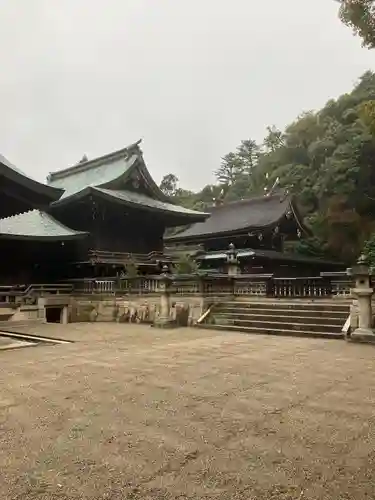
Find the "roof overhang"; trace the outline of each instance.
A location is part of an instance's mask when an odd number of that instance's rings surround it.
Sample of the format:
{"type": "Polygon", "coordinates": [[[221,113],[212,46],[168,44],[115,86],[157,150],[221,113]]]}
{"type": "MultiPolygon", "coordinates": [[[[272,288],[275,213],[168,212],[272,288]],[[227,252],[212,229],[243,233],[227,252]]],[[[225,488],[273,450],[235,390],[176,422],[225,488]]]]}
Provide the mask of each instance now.
{"type": "Polygon", "coordinates": [[[187,223],[187,221],[192,222],[201,221],[208,217],[209,214],[195,211],[176,206],[170,203],[156,200],[146,196],[126,191],[114,191],[98,187],[88,187],[79,192],[56,201],[50,206],[55,208],[66,206],[85,199],[91,196],[100,198],[109,202],[131,207],[136,209],[153,213],[160,213],[176,219],[176,225],[187,223]]]}
{"type": "Polygon", "coordinates": [[[9,217],[4,219],[0,219],[0,239],[11,240],[48,241],[59,241],[63,242],[69,240],[74,240],[87,237],[89,233],[86,232],[73,230],[62,224],[50,215],[39,210],[32,210],[22,214],[9,217]]]}
{"type": "MultiPolygon", "coordinates": [[[[236,249],[236,255],[238,259],[257,258],[287,262],[296,262],[309,264],[326,265],[332,266],[337,268],[342,266],[342,264],[337,262],[328,261],[324,259],[320,259],[315,257],[311,257],[299,254],[295,254],[280,252],[274,250],[252,249],[245,249],[236,249]]],[[[227,252],[219,251],[221,252],[210,252],[197,256],[196,260],[204,261],[219,260],[225,260],[227,257],[227,252]]]]}
{"type": "Polygon", "coordinates": [[[78,234],[62,236],[52,236],[30,235],[18,235],[4,234],[0,234],[0,240],[15,240],[30,241],[51,242],[55,242],[59,241],[62,242],[66,241],[83,239],[90,234],[82,232],[82,233],[78,234]]]}
{"type": "Polygon", "coordinates": [[[184,243],[203,242],[209,239],[214,239],[227,238],[235,236],[246,236],[251,232],[255,232],[268,231],[273,229],[282,222],[288,213],[291,214],[301,232],[310,236],[311,232],[303,223],[296,207],[292,196],[279,194],[272,197],[265,197],[251,198],[225,204],[213,209],[208,220],[184,230],[177,234],[166,237],[165,241],[169,243],[184,243]]]}
{"type": "Polygon", "coordinates": [[[22,186],[33,193],[42,197],[41,203],[46,201],[51,202],[56,200],[63,194],[63,190],[46,185],[39,182],[31,178],[24,174],[13,165],[4,157],[0,154],[0,177],[3,177],[10,181],[22,186]]]}

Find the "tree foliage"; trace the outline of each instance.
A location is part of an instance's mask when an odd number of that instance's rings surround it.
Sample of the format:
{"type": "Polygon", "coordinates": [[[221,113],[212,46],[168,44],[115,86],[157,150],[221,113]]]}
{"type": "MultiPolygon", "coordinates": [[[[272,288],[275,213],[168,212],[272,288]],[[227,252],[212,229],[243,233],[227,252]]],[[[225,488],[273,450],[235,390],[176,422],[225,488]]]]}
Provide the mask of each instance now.
{"type": "Polygon", "coordinates": [[[169,196],[174,196],[176,195],[177,187],[179,180],[176,175],[170,173],[166,175],[165,175],[161,181],[160,186],[161,191],[166,195],[169,196]]]}
{"type": "Polygon", "coordinates": [[[371,266],[369,267],[375,268],[375,234],[374,232],[371,236],[365,243],[363,252],[367,260],[367,263],[371,266]]]}
{"type": "Polygon", "coordinates": [[[339,14],[342,21],[348,26],[352,28],[355,33],[361,37],[364,46],[370,48],[375,48],[375,0],[337,0],[341,5],[339,14]]]}
{"type": "Polygon", "coordinates": [[[304,112],[282,131],[273,126],[267,128],[265,139],[259,144],[251,139],[241,141],[237,149],[227,154],[216,172],[217,184],[205,186],[199,193],[192,193],[176,188],[174,198],[176,202],[193,209],[204,210],[220,197],[227,201],[231,201],[262,194],[278,182],[279,186],[295,195],[306,223],[312,228],[314,239],[297,246],[297,251],[312,255],[322,253],[349,262],[356,258],[361,251],[364,243],[375,229],[375,74],[369,71],[362,75],[352,91],[328,102],[321,110],[304,112]]]}
{"type": "Polygon", "coordinates": [[[193,259],[188,255],[181,255],[179,259],[176,263],[173,268],[173,274],[181,275],[188,274],[192,274],[198,272],[199,267],[198,266],[195,260],[193,259]]]}
{"type": "Polygon", "coordinates": [[[124,273],[127,277],[132,278],[134,278],[138,276],[139,274],[138,268],[134,259],[130,258],[128,258],[124,263],[124,273]]]}

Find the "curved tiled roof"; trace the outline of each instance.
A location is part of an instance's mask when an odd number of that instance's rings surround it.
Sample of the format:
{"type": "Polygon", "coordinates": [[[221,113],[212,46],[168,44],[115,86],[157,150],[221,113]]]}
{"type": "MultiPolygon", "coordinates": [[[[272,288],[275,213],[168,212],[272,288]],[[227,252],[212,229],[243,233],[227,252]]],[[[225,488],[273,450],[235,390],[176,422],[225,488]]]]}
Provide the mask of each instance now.
{"type": "Polygon", "coordinates": [[[49,185],[66,190],[61,198],[66,198],[75,194],[89,187],[99,187],[117,190],[124,189],[126,183],[133,173],[138,178],[143,180],[153,198],[159,199],[161,201],[168,201],[168,198],[159,188],[152,178],[144,162],[142,152],[139,146],[141,140],[130,146],[103,156],[90,160],[86,160],[64,170],[51,173],[48,178],[49,185]]]}
{"type": "Polygon", "coordinates": [[[22,214],[0,219],[0,238],[19,239],[52,240],[64,240],[85,237],[87,233],[73,230],[67,227],[48,214],[40,210],[32,210],[22,214]]]}
{"type": "Polygon", "coordinates": [[[79,192],[88,187],[104,186],[123,176],[134,164],[137,160],[137,156],[128,157],[128,152],[126,149],[119,152],[115,155],[109,155],[97,160],[83,163],[69,169],[51,174],[48,180],[50,186],[61,188],[64,192],[61,199],[71,196],[79,192]]]}
{"type": "Polygon", "coordinates": [[[120,150],[92,160],[84,161],[70,168],[50,174],[48,181],[49,185],[61,188],[65,190],[61,198],[53,203],[51,207],[58,207],[91,194],[95,194],[117,202],[135,206],[148,210],[148,209],[180,216],[179,225],[204,220],[208,214],[191,210],[171,203],[169,198],[161,191],[152,178],[144,162],[138,142],[120,150]],[[127,189],[130,181],[136,180],[141,184],[148,194],[127,189]]]}
{"type": "Polygon", "coordinates": [[[4,156],[0,155],[0,179],[2,176],[7,179],[26,188],[34,194],[41,196],[41,204],[56,200],[62,195],[62,189],[56,189],[55,187],[46,185],[35,180],[29,177],[7,160],[4,156]]]}
{"type": "Polygon", "coordinates": [[[172,215],[188,217],[192,220],[201,220],[207,217],[209,214],[203,212],[199,212],[166,202],[155,199],[141,193],[125,190],[114,190],[97,187],[89,187],[67,198],[63,198],[52,205],[57,207],[64,204],[69,203],[74,199],[78,199],[86,197],[89,194],[101,196],[111,200],[115,202],[122,203],[129,206],[134,206],[140,208],[167,213],[172,215]]]}
{"type": "Polygon", "coordinates": [[[177,214],[183,214],[201,218],[208,215],[207,213],[199,212],[166,202],[159,201],[142,194],[124,190],[110,190],[102,188],[96,188],[94,189],[110,197],[112,197],[129,204],[140,205],[165,212],[169,212],[177,214]]]}
{"type": "Polygon", "coordinates": [[[185,230],[179,233],[165,239],[171,241],[185,240],[213,235],[229,233],[241,230],[255,230],[267,227],[277,223],[291,208],[291,199],[283,194],[277,194],[270,196],[264,196],[221,205],[216,207],[211,207],[211,215],[206,221],[197,223],[185,230]]]}

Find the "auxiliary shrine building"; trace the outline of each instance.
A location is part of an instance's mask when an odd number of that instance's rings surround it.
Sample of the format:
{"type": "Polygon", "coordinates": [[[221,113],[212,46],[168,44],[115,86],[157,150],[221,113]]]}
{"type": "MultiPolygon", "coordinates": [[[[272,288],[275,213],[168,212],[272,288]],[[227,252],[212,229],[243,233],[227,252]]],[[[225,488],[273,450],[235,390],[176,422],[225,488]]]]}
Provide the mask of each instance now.
{"type": "Polygon", "coordinates": [[[165,239],[167,251],[178,252],[183,250],[191,255],[195,255],[195,259],[199,262],[202,269],[215,270],[225,272],[229,246],[234,246],[236,259],[238,260],[241,272],[245,274],[254,274],[271,273],[277,276],[317,276],[322,271],[331,271],[337,268],[342,268],[341,264],[324,261],[320,259],[306,257],[285,252],[285,243],[292,242],[302,238],[311,236],[311,232],[304,224],[300,215],[293,197],[281,191],[275,193],[234,202],[220,204],[209,209],[210,215],[206,220],[196,223],[176,234],[165,239]]]}
{"type": "Polygon", "coordinates": [[[0,269],[0,281],[2,285],[10,284],[47,283],[70,278],[106,276],[113,276],[125,267],[130,258],[143,272],[155,272],[163,258],[163,236],[166,228],[205,221],[208,214],[191,210],[172,204],[155,183],[146,167],[139,143],[90,161],[85,159],[75,166],[50,174],[46,185],[36,182],[23,174],[6,160],[0,156],[0,195],[2,201],[0,211],[0,257],[3,264],[0,269]]]}

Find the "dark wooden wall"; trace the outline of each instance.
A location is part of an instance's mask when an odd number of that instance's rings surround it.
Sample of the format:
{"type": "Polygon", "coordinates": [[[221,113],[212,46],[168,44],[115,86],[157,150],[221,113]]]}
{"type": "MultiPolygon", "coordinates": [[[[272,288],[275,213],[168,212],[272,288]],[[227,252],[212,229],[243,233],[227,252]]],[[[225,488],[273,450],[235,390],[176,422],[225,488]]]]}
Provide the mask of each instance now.
{"type": "Polygon", "coordinates": [[[154,251],[163,251],[163,236],[165,228],[165,221],[159,216],[150,211],[139,210],[125,207],[120,204],[108,203],[104,200],[92,200],[86,199],[81,202],[67,205],[53,211],[52,215],[64,224],[76,230],[87,231],[91,234],[80,245],[81,260],[85,260],[88,250],[103,250],[116,252],[147,253],[154,251]]]}
{"type": "Polygon", "coordinates": [[[69,267],[69,263],[75,261],[77,252],[77,241],[57,242],[44,242],[21,240],[0,239],[0,284],[5,285],[39,283],[52,283],[64,279],[68,276],[69,267]]]}

